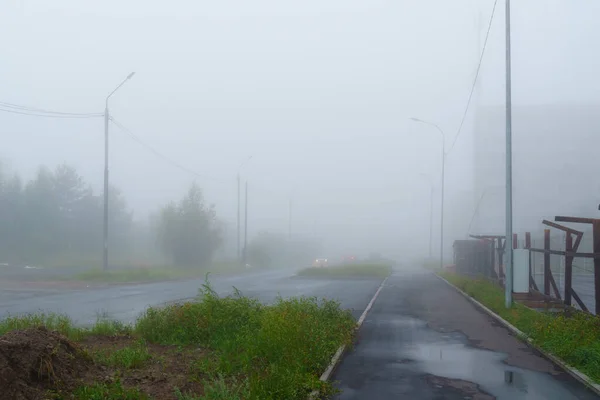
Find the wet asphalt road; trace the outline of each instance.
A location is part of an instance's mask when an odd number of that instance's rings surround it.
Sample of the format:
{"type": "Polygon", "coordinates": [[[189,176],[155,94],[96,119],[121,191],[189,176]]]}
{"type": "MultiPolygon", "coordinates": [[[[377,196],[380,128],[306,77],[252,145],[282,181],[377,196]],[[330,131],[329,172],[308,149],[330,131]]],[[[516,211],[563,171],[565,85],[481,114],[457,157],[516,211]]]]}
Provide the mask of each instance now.
{"type": "MultiPolygon", "coordinates": [[[[374,400],[397,399],[423,400],[435,399],[464,400],[513,399],[542,400],[598,399],[597,397],[552,364],[539,356],[431,273],[419,271],[396,271],[388,280],[362,326],[355,348],[346,355],[332,377],[342,391],[337,400],[370,399],[374,400]],[[513,383],[505,383],[509,372],[513,383]]],[[[0,290],[0,319],[6,315],[43,311],[68,314],[78,323],[84,325],[93,323],[99,315],[130,323],[149,306],[193,298],[202,284],[202,279],[184,281],[107,287],[68,291],[54,290],[23,290],[18,287],[0,290]]],[[[231,294],[235,287],[244,294],[269,303],[279,295],[283,297],[304,295],[337,299],[343,307],[352,309],[356,318],[360,316],[381,283],[380,279],[335,280],[294,278],[294,270],[250,273],[242,276],[212,277],[210,282],[219,295],[231,294]]]]}
{"type": "MultiPolygon", "coordinates": [[[[52,312],[69,315],[79,325],[88,325],[94,323],[99,316],[124,322],[132,322],[148,307],[193,298],[198,294],[198,289],[204,284],[204,279],[191,279],[186,281],[166,282],[132,285],[124,285],[76,290],[38,289],[3,288],[0,292],[0,319],[10,315],[39,312],[52,312]]],[[[312,296],[338,299],[344,308],[353,309],[356,316],[360,315],[381,283],[381,279],[367,279],[334,281],[321,279],[311,280],[294,277],[296,271],[290,270],[264,271],[235,276],[211,276],[210,282],[214,290],[221,295],[231,294],[236,287],[244,294],[258,299],[266,303],[274,301],[278,295],[283,297],[298,296],[312,296]]]]}
{"type": "Polygon", "coordinates": [[[395,272],[388,280],[362,326],[356,347],[346,355],[333,377],[342,391],[337,400],[371,399],[375,400],[396,399],[424,400],[435,399],[461,400],[470,399],[550,400],[597,399],[595,395],[568,375],[530,349],[456,292],[429,272],[417,271],[413,272],[395,272]]]}

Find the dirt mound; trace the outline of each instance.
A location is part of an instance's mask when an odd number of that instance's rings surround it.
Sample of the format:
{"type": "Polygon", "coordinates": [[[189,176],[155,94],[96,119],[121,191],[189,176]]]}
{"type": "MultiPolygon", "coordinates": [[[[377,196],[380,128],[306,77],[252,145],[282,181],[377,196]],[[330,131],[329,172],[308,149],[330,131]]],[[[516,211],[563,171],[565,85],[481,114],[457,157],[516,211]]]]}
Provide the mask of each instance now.
{"type": "Polygon", "coordinates": [[[13,331],[0,336],[0,399],[29,400],[45,399],[48,390],[69,390],[79,385],[83,377],[93,368],[94,364],[90,357],[77,345],[58,333],[42,327],[31,329],[13,331]]]}

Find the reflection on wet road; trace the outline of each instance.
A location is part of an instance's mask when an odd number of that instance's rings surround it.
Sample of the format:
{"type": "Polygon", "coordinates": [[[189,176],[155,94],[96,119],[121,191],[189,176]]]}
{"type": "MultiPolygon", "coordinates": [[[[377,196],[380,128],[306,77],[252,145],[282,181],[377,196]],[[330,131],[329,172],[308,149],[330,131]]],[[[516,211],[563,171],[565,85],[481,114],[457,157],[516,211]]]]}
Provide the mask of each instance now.
{"type": "Polygon", "coordinates": [[[359,341],[354,350],[347,355],[332,379],[340,381],[339,388],[343,391],[337,399],[480,399],[549,400],[596,399],[597,397],[565,373],[556,369],[547,361],[537,356],[504,329],[496,325],[458,294],[430,274],[395,273],[388,281],[367,317],[359,335],[359,341]],[[458,326],[444,322],[469,318],[472,325],[493,342],[495,335],[504,335],[503,346],[518,363],[536,367],[531,369],[508,364],[509,354],[476,347],[458,326]],[[506,341],[513,342],[509,347],[506,341]]]}

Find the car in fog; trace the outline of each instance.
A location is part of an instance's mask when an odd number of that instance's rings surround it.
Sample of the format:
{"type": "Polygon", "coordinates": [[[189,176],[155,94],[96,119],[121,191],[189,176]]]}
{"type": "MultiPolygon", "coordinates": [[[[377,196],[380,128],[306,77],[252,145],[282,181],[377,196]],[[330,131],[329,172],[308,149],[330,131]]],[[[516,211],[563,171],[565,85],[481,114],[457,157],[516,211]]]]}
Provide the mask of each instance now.
{"type": "Polygon", "coordinates": [[[326,258],[317,258],[313,261],[312,266],[315,267],[327,267],[328,265],[328,259],[326,258]]]}

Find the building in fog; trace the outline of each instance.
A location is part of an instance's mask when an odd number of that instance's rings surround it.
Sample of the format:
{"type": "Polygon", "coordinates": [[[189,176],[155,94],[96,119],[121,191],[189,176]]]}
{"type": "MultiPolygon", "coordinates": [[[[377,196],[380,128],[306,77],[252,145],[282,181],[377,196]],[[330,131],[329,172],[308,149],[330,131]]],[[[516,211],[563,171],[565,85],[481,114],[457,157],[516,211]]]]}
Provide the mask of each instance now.
{"type": "MultiPolygon", "coordinates": [[[[541,219],[552,219],[557,215],[600,216],[598,205],[600,199],[600,106],[560,105],[538,105],[534,106],[513,106],[513,232],[522,234],[526,231],[537,232],[542,230],[541,219]]],[[[473,134],[474,178],[473,190],[475,208],[470,228],[470,234],[502,234],[505,230],[505,111],[504,106],[478,108],[473,134]]]]}

